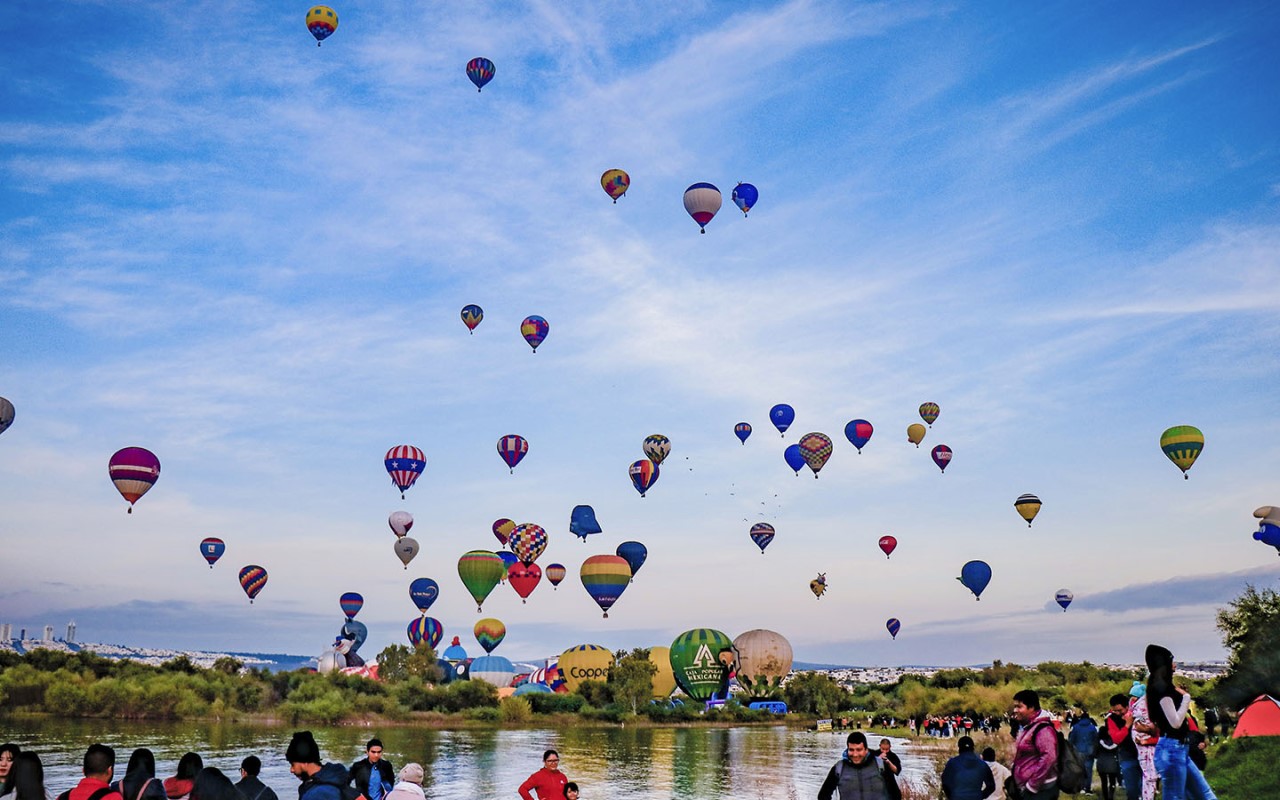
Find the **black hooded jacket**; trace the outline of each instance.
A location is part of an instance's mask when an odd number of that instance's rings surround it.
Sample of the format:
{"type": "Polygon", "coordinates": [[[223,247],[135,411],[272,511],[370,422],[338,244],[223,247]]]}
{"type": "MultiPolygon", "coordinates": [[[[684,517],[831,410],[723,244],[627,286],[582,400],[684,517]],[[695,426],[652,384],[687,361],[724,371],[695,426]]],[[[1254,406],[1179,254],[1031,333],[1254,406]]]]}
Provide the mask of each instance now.
{"type": "Polygon", "coordinates": [[[1185,718],[1190,706],[1190,697],[1177,690],[1173,682],[1173,653],[1162,646],[1151,644],[1146,648],[1145,659],[1150,673],[1146,692],[1148,711],[1151,720],[1159,729],[1161,737],[1168,737],[1178,741],[1185,741],[1189,726],[1185,718]],[[1178,716],[1171,717],[1162,700],[1170,699],[1178,716]]]}

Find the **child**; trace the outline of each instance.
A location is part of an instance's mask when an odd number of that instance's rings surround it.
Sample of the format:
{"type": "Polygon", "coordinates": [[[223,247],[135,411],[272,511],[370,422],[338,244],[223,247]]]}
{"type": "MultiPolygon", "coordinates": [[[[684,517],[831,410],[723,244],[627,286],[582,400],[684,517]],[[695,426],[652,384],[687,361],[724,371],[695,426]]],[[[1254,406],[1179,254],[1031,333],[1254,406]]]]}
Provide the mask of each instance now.
{"type": "Polygon", "coordinates": [[[575,782],[570,781],[565,784],[564,793],[566,800],[578,800],[579,796],[579,788],[575,782]]]}

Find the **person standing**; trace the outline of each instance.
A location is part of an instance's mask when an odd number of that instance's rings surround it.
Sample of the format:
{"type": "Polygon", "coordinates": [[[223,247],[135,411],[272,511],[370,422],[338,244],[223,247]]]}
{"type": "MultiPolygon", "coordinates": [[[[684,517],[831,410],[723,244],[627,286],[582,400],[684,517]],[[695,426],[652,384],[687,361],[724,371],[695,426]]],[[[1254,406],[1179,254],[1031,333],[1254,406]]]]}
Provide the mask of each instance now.
{"type": "Polygon", "coordinates": [[[83,778],[75,787],[59,796],[57,800],[123,800],[122,796],[110,786],[114,773],[115,752],[111,747],[96,742],[87,748],[83,761],[83,778]]]}
{"type": "Polygon", "coordinates": [[[344,792],[349,783],[349,773],[343,765],[335,763],[321,764],[318,746],[310,731],[295,732],[286,751],[286,759],[290,765],[290,771],[301,783],[299,790],[299,800],[343,800],[344,792]]]}
{"type": "Polygon", "coordinates": [[[278,800],[277,794],[260,780],[259,776],[262,764],[260,759],[255,755],[250,755],[243,759],[240,768],[240,780],[234,786],[245,800],[278,800]]]}
{"type": "Polygon", "coordinates": [[[831,768],[818,793],[818,800],[831,800],[834,793],[840,800],[887,800],[888,796],[882,761],[878,756],[873,756],[869,750],[865,736],[862,732],[858,731],[848,735],[846,749],[841,759],[831,768]]]}
{"type": "Polygon", "coordinates": [[[549,749],[544,752],[543,759],[543,767],[529,776],[518,788],[518,792],[523,800],[534,800],[534,792],[538,800],[562,800],[564,796],[564,788],[567,783],[567,776],[559,770],[559,755],[554,749],[549,749]]]}
{"type": "Polygon", "coordinates": [[[352,764],[349,772],[351,784],[368,800],[382,800],[394,785],[396,774],[393,766],[389,759],[384,758],[384,748],[380,739],[374,737],[366,743],[366,757],[352,764]]]}
{"type": "Polygon", "coordinates": [[[883,772],[888,800],[902,800],[902,791],[897,782],[897,777],[901,772],[901,761],[897,754],[892,751],[892,745],[889,739],[882,737],[879,747],[880,758],[883,763],[883,772]]]}
{"type": "Polygon", "coordinates": [[[408,763],[398,773],[396,784],[387,796],[387,800],[425,800],[425,793],[422,785],[425,778],[425,772],[422,766],[416,763],[408,763]]]}
{"type": "Polygon", "coordinates": [[[973,739],[965,734],[958,741],[958,754],[947,761],[942,774],[942,786],[945,797],[949,800],[983,800],[995,792],[995,782],[993,772],[983,760],[976,755],[973,739]]]}
{"type": "Polygon", "coordinates": [[[29,750],[19,753],[10,773],[12,777],[12,791],[0,796],[0,800],[52,800],[52,796],[45,785],[43,766],[38,754],[29,750]]]}
{"type": "Polygon", "coordinates": [[[131,755],[123,778],[112,785],[126,800],[168,800],[161,781],[155,777],[156,766],[153,752],[146,748],[137,748],[131,755]]]}
{"type": "Polygon", "coordinates": [[[194,780],[196,776],[203,767],[202,757],[193,752],[188,752],[180,758],[175,775],[164,780],[163,787],[167,797],[171,800],[187,800],[194,786],[194,780]]]}
{"type": "Polygon", "coordinates": [[[1011,775],[1010,769],[997,761],[994,747],[985,747],[982,753],[982,758],[992,773],[996,788],[990,800],[1006,800],[1005,782],[1011,775]]]}
{"type": "Polygon", "coordinates": [[[1187,691],[1172,682],[1175,666],[1172,651],[1151,643],[1146,649],[1145,658],[1150,674],[1147,689],[1147,709],[1152,721],[1159,730],[1160,738],[1156,744],[1154,763],[1161,778],[1162,800],[1183,800],[1189,795],[1200,800],[1216,800],[1216,796],[1198,768],[1190,758],[1187,741],[1189,728],[1188,721],[1191,699],[1187,691]]]}
{"type": "Polygon", "coordinates": [[[1021,726],[1017,736],[1012,774],[1024,800],[1058,800],[1060,793],[1057,783],[1057,733],[1050,714],[1041,709],[1038,693],[1029,688],[1015,693],[1013,715],[1021,726]]]}
{"type": "Polygon", "coordinates": [[[1077,751],[1084,769],[1085,779],[1083,791],[1091,794],[1093,779],[1095,753],[1097,749],[1099,740],[1099,730],[1089,714],[1085,711],[1079,719],[1072,723],[1068,739],[1069,744],[1077,751]]]}

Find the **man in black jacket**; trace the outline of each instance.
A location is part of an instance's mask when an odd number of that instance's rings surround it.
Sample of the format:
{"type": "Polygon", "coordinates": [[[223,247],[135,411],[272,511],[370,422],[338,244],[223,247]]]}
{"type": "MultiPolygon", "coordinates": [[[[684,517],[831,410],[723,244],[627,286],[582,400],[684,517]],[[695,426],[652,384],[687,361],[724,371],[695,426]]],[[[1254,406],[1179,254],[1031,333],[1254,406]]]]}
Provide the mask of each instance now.
{"type": "Polygon", "coordinates": [[[383,744],[378,738],[370,739],[366,746],[367,757],[354,763],[350,770],[351,783],[368,800],[382,800],[395,784],[395,773],[392,763],[383,757],[383,744]]]}

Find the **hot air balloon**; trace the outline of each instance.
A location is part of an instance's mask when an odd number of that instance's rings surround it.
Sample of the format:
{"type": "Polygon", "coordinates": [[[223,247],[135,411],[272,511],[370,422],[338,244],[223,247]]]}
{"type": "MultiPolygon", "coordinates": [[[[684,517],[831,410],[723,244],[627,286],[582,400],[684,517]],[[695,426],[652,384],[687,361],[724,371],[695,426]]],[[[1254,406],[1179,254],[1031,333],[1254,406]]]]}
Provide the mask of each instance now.
{"type": "Polygon", "coordinates": [[[521,333],[523,337],[533,350],[534,354],[549,332],[549,324],[543,317],[536,315],[530,315],[521,322],[521,333]]]}
{"type": "Polygon", "coordinates": [[[451,662],[465,662],[468,658],[467,653],[460,643],[460,638],[454,635],[450,646],[446,648],[442,654],[442,658],[451,662]]]}
{"type": "Polygon", "coordinates": [[[509,471],[513,474],[514,468],[524,458],[528,451],[528,442],[523,437],[516,435],[507,435],[500,438],[497,443],[497,450],[500,456],[509,467],[509,471]]]}
{"type": "Polygon", "coordinates": [[[819,573],[817,577],[810,582],[810,588],[816,598],[820,598],[825,592],[827,588],[825,573],[819,573]]]}
{"type": "Polygon", "coordinates": [[[562,564],[554,563],[547,566],[544,572],[545,576],[553,586],[553,589],[558,586],[567,574],[567,570],[562,564]]]}
{"type": "Polygon", "coordinates": [[[861,448],[867,444],[872,436],[874,430],[871,423],[862,419],[855,419],[846,424],[844,432],[846,437],[856,448],[860,455],[861,448]]]}
{"type": "Polygon", "coordinates": [[[886,623],[886,628],[894,640],[896,640],[896,636],[900,630],[901,626],[900,620],[896,618],[889,618],[886,623]]]}
{"type": "Polygon", "coordinates": [[[405,492],[413,485],[425,469],[425,456],[422,450],[412,445],[400,445],[390,449],[385,456],[384,465],[393,483],[400,489],[402,500],[405,492]]]}
{"type": "Polygon", "coordinates": [[[735,187],[731,193],[731,199],[739,209],[743,212],[745,218],[758,199],[758,190],[753,184],[739,182],[735,187]]]}
{"type": "Polygon", "coordinates": [[[939,406],[935,403],[927,402],[921,405],[919,409],[919,413],[922,419],[931,427],[932,423],[936,420],[940,412],[939,406]]]}
{"type": "Polygon", "coordinates": [[[597,645],[583,644],[571,648],[563,652],[558,659],[558,666],[568,692],[572,693],[585,681],[589,680],[601,682],[606,682],[610,667],[614,664],[614,656],[611,650],[597,645]]]}
{"type": "Polygon", "coordinates": [[[1253,539],[1276,548],[1280,555],[1280,507],[1264,506],[1253,511],[1253,516],[1259,520],[1259,529],[1253,533],[1253,539]]]}
{"type": "Polygon", "coordinates": [[[472,334],[477,326],[482,322],[484,314],[481,307],[475,304],[468,304],[461,309],[461,319],[472,334]]]}
{"type": "Polygon", "coordinates": [[[616,555],[595,555],[587,558],[582,564],[580,570],[581,581],[587,592],[602,610],[604,618],[608,618],[608,611],[625,590],[632,576],[631,569],[626,559],[616,555]]]}
{"type": "Polygon", "coordinates": [[[478,93],[495,75],[495,65],[491,60],[481,57],[470,59],[466,66],[466,74],[473,84],[477,86],[478,93]]]}
{"type": "Polygon", "coordinates": [[[504,639],[506,634],[506,626],[500,620],[493,618],[484,618],[475,623],[473,630],[476,639],[487,654],[492,652],[504,639]]]}
{"type": "Polygon", "coordinates": [[[12,403],[6,398],[0,397],[0,434],[8,429],[14,421],[16,411],[12,403]]]}
{"type": "Polygon", "coordinates": [[[992,575],[991,567],[984,561],[975,560],[967,562],[962,568],[961,576],[957,579],[975,595],[975,599],[980,600],[980,596],[989,583],[992,575]]]}
{"type": "Polygon", "coordinates": [[[686,189],[683,200],[685,209],[700,227],[700,232],[705,234],[705,225],[709,223],[721,207],[722,197],[717,187],[709,183],[701,182],[693,184],[686,189]]]}
{"type": "Polygon", "coordinates": [[[507,581],[510,585],[522,599],[522,603],[526,602],[527,598],[540,582],[543,572],[537,564],[524,564],[518,563],[508,567],[507,581]]]}
{"type": "Polygon", "coordinates": [[[397,538],[401,538],[407,535],[413,526],[414,520],[411,513],[404,511],[397,511],[390,514],[388,520],[389,526],[397,538]]]}
{"type": "Polygon", "coordinates": [[[637,541],[627,541],[620,544],[616,550],[616,555],[623,558],[628,564],[633,579],[647,559],[647,549],[645,545],[637,541]]]}
{"type": "Polygon", "coordinates": [[[499,582],[505,582],[510,568],[520,562],[519,558],[515,553],[505,550],[501,550],[496,553],[502,561],[504,572],[499,582]]]}
{"type": "Polygon", "coordinates": [[[952,458],[952,449],[943,444],[934,447],[931,452],[932,458],[935,463],[943,473],[950,462],[952,458]]]}
{"type": "Polygon", "coordinates": [[[807,464],[798,444],[792,444],[787,447],[784,452],[784,459],[789,467],[793,469],[798,478],[800,469],[807,464]]]}
{"type": "Polygon", "coordinates": [[[735,424],[734,431],[735,435],[739,438],[744,446],[747,439],[751,434],[753,428],[749,423],[743,422],[735,424]]]}
{"type": "Polygon", "coordinates": [[[793,657],[792,648],[787,639],[780,634],[770,630],[756,629],[742,633],[732,641],[737,655],[736,668],[736,680],[751,700],[758,700],[781,693],[783,679],[790,673],[793,657]]]}
{"type": "Polygon", "coordinates": [[[1182,470],[1185,480],[1189,477],[1186,473],[1194,463],[1204,447],[1204,436],[1200,430],[1190,425],[1180,425],[1166,429],[1160,439],[1160,445],[1167,458],[1182,470]]]}
{"type": "Polygon", "coordinates": [[[255,565],[249,565],[242,568],[239,572],[239,583],[252,604],[254,599],[266,584],[268,576],[267,572],[263,567],[255,565]]]}
{"type": "Polygon", "coordinates": [[[781,435],[785,436],[785,432],[793,422],[795,417],[794,409],[790,405],[784,404],[777,404],[770,409],[770,420],[781,435]]]}
{"type": "Polygon", "coordinates": [[[416,648],[419,644],[425,641],[430,648],[434,650],[443,637],[443,628],[440,622],[434,618],[425,615],[411,621],[408,625],[407,632],[410,643],[416,648]]]}
{"type": "Polygon", "coordinates": [[[1031,527],[1032,522],[1037,515],[1042,505],[1041,501],[1035,494],[1022,494],[1015,501],[1015,509],[1024,520],[1028,522],[1028,527],[1031,527]]]}
{"type": "Polygon", "coordinates": [[[411,582],[409,588],[409,595],[411,600],[421,613],[426,613],[439,596],[439,586],[435,580],[428,578],[418,578],[411,582]]]}
{"type": "Polygon", "coordinates": [[[1070,590],[1064,588],[1057,591],[1055,597],[1055,601],[1062,607],[1064,614],[1074,598],[1074,596],[1070,590]]]}
{"type": "Polygon", "coordinates": [[[348,592],[341,595],[339,599],[340,607],[349,622],[354,619],[363,606],[364,602],[364,598],[361,594],[354,592],[348,592]]]}
{"type": "Polygon", "coordinates": [[[757,523],[750,528],[749,535],[752,540],[760,549],[762,555],[775,536],[775,528],[771,524],[765,523],[757,523]]]}
{"type": "Polygon", "coordinates": [[[649,459],[633,462],[629,468],[629,474],[634,487],[643,498],[650,487],[655,483],[659,476],[659,467],[649,459]]]}
{"type": "Polygon", "coordinates": [[[214,537],[210,537],[202,540],[200,547],[201,554],[207,562],[211,569],[225,551],[225,542],[219,538],[214,537]]]}
{"type": "Polygon", "coordinates": [[[151,489],[158,479],[160,472],[160,463],[153,453],[141,447],[126,447],[113,454],[109,461],[109,476],[118,491],[129,504],[128,513],[132,513],[133,504],[151,489]]]}
{"type": "Polygon", "coordinates": [[[913,423],[907,427],[907,435],[908,441],[914,444],[918,447],[920,443],[924,439],[926,432],[925,426],[918,423],[913,423]]]}
{"type": "Polygon", "coordinates": [[[525,696],[531,694],[550,694],[554,692],[550,687],[543,683],[527,682],[517,687],[512,695],[517,696],[525,696]]]}
{"type": "Polygon", "coordinates": [[[620,169],[609,169],[602,174],[600,182],[604,191],[612,198],[615,205],[618,198],[624,196],[628,190],[630,181],[628,173],[620,169]]]}
{"type": "Polygon", "coordinates": [[[594,509],[588,505],[578,505],[571,511],[570,532],[579,537],[586,543],[588,535],[601,533],[602,529],[595,516],[594,509]]]}
{"type": "Polygon", "coordinates": [[[473,550],[463,554],[458,563],[458,572],[462,581],[477,604],[477,612],[482,611],[482,603],[507,573],[502,559],[494,552],[482,550],[473,550]]]}
{"type": "Polygon", "coordinates": [[[897,547],[897,539],[891,535],[881,536],[878,542],[879,547],[888,559],[891,554],[897,547]]]}
{"type": "Polygon", "coordinates": [[[512,552],[516,554],[520,561],[525,564],[532,564],[546,549],[548,537],[545,530],[540,526],[530,523],[523,523],[517,525],[510,537],[508,544],[512,552]]]}
{"type": "Polygon", "coordinates": [[[818,473],[830,457],[833,450],[833,444],[830,438],[824,434],[815,432],[804,435],[798,443],[806,463],[814,474],[816,480],[818,473]]]}
{"type": "Polygon", "coordinates": [[[394,552],[406,570],[408,564],[416,556],[419,551],[419,545],[415,538],[405,536],[397,540],[394,546],[394,552]]]}
{"type": "Polygon", "coordinates": [[[335,32],[338,25],[338,17],[335,11],[327,6],[313,6],[306,14],[306,24],[309,31],[317,41],[318,48],[322,41],[330,36],[335,32]]]}
{"type": "Polygon", "coordinates": [[[660,465],[670,453],[671,447],[670,440],[666,436],[659,434],[653,434],[644,439],[642,447],[644,454],[657,465],[660,465]]]}
{"type": "Polygon", "coordinates": [[[492,526],[493,533],[503,546],[507,545],[511,533],[515,530],[516,524],[513,520],[503,518],[495,521],[492,526]]]}
{"type": "Polygon", "coordinates": [[[738,659],[731,639],[725,634],[717,630],[706,628],[698,628],[681,633],[671,644],[669,657],[676,682],[689,697],[698,702],[704,702],[715,696],[725,696],[728,689],[729,673],[738,659]]]}
{"type": "Polygon", "coordinates": [[[656,672],[651,676],[652,684],[652,698],[659,700],[665,700],[677,686],[670,659],[670,648],[663,646],[654,646],[649,648],[649,660],[654,665],[656,672]]]}

